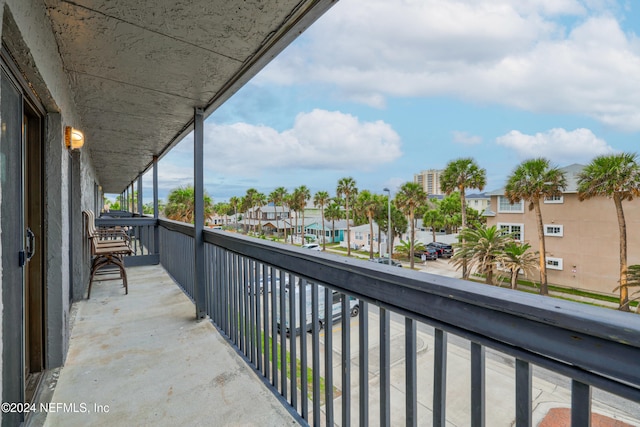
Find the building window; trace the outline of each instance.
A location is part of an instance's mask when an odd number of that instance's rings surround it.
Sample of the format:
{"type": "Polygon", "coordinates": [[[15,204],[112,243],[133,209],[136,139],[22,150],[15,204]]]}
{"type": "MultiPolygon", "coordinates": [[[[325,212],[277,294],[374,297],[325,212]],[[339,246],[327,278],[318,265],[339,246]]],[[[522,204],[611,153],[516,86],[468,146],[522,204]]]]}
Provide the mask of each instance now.
{"type": "Polygon", "coordinates": [[[563,262],[562,258],[546,257],[546,266],[548,269],[559,270],[563,270],[563,262]]]}
{"type": "Polygon", "coordinates": [[[355,232],[355,239],[358,240],[363,240],[363,233],[361,232],[355,232]]]}
{"type": "Polygon", "coordinates": [[[545,197],[544,202],[544,203],[549,204],[562,204],[563,202],[563,196],[561,195],[555,195],[557,196],[545,197]]]}
{"type": "Polygon", "coordinates": [[[498,223],[498,227],[500,230],[504,230],[505,233],[512,234],[513,238],[521,242],[524,240],[524,224],[518,224],[498,223]]]}
{"type": "Polygon", "coordinates": [[[506,197],[502,196],[498,196],[498,212],[503,213],[524,213],[524,203],[522,199],[517,203],[510,203],[506,197]]]}
{"type": "Polygon", "coordinates": [[[562,237],[563,235],[563,225],[549,224],[545,224],[544,227],[544,236],[562,237]]]}

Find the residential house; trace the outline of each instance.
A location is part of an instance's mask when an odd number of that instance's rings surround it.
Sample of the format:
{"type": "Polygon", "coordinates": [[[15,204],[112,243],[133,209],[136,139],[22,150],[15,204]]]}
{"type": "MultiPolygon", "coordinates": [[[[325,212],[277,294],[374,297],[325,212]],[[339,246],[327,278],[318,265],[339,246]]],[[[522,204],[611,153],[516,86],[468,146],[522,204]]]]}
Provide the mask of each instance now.
{"type": "MultiPolygon", "coordinates": [[[[347,220],[341,220],[331,221],[325,220],[324,225],[326,243],[337,243],[346,240],[345,236],[347,225],[347,220]]],[[[322,232],[323,230],[321,218],[317,217],[305,218],[305,235],[315,235],[318,241],[322,242],[322,232]],[[309,223],[307,226],[307,220],[309,223]]]]}
{"type": "MultiPolygon", "coordinates": [[[[568,185],[561,196],[545,200],[541,205],[545,239],[548,283],[609,294],[618,294],[613,290],[618,286],[619,272],[619,233],[617,217],[613,201],[603,196],[580,202],[577,193],[577,175],[584,167],[577,163],[560,169],[566,173],[568,185]]],[[[539,243],[534,210],[529,210],[526,202],[511,204],[505,196],[503,188],[486,193],[491,197],[491,207],[485,211],[488,226],[495,225],[514,234],[516,239],[530,244],[533,250],[537,250],[539,243]]],[[[623,202],[627,228],[628,250],[628,265],[640,264],[640,199],[623,202]]]]}

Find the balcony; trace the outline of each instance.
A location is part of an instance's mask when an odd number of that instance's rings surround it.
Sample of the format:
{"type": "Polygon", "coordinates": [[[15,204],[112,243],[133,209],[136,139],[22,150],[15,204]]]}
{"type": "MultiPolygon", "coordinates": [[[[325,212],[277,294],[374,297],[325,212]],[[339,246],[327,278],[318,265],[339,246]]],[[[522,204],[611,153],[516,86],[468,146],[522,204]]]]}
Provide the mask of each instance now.
{"type": "Polygon", "coordinates": [[[153,219],[123,218],[97,221],[102,224],[129,226],[137,254],[126,261],[130,266],[160,261],[161,265],[128,267],[130,294],[126,296],[117,281],[95,284],[91,300],[79,302],[68,356],[52,402],[87,404],[92,413],[51,413],[46,422],[50,425],[87,425],[101,416],[105,423],[134,419],[137,424],[233,424],[284,425],[297,421],[314,425],[547,425],[590,425],[591,421],[622,425],[640,425],[640,372],[638,368],[640,322],[635,315],[433,275],[304,250],[215,230],[203,231],[204,280],[196,280],[194,227],[185,224],[153,219]],[[207,313],[208,319],[196,323],[193,302],[207,313]],[[356,302],[360,313],[351,317],[356,302]]]}

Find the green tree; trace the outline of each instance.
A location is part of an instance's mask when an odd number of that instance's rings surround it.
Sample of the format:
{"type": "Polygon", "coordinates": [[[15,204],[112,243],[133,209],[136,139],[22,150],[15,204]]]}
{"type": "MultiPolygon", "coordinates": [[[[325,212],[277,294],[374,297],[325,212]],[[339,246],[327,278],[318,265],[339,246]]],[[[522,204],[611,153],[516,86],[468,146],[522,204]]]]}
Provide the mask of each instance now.
{"type": "Polygon", "coordinates": [[[325,207],[331,200],[328,192],[324,191],[318,191],[314,196],[314,206],[320,208],[321,213],[322,229],[322,234],[323,238],[322,240],[323,250],[327,249],[326,248],[326,243],[325,220],[325,207]]]}
{"type": "Polygon", "coordinates": [[[407,182],[401,186],[396,196],[395,201],[396,206],[408,217],[411,232],[409,241],[411,242],[410,263],[410,268],[414,268],[414,249],[413,245],[415,238],[415,213],[420,207],[426,203],[427,195],[420,184],[412,182],[407,182]]]}
{"type": "Polygon", "coordinates": [[[237,232],[238,212],[238,208],[241,206],[242,202],[240,198],[236,196],[232,196],[229,200],[229,204],[233,210],[234,212],[234,222],[236,225],[236,230],[237,232]]]}
{"type": "MultiPolygon", "coordinates": [[[[302,215],[301,227],[302,237],[302,243],[304,244],[306,240],[305,223],[305,210],[307,203],[311,198],[311,194],[309,189],[306,185],[302,185],[294,190],[294,194],[296,195],[298,208],[302,215]]],[[[297,221],[296,223],[296,229],[297,227],[297,221]]]]}
{"type": "Polygon", "coordinates": [[[440,229],[445,223],[444,217],[440,211],[437,208],[428,209],[422,213],[422,221],[424,226],[430,227],[432,231],[432,241],[435,242],[436,240],[436,230],[440,229]]]}
{"type": "Polygon", "coordinates": [[[619,310],[630,311],[629,304],[627,266],[627,241],[626,224],[622,202],[632,200],[640,195],[640,167],[637,162],[636,154],[628,153],[617,154],[600,156],[595,158],[583,169],[578,178],[578,194],[580,202],[586,200],[600,196],[613,199],[617,214],[619,233],[619,286],[615,289],[619,289],[620,296],[619,305],[619,310]]]}
{"type": "Polygon", "coordinates": [[[345,215],[347,223],[347,255],[350,256],[351,254],[350,223],[350,200],[357,195],[358,191],[356,185],[356,181],[351,177],[343,177],[338,182],[336,191],[337,197],[342,197],[344,194],[345,204],[345,215]]]}
{"type": "MultiPolygon", "coordinates": [[[[193,186],[189,185],[190,186],[173,189],[169,194],[167,204],[164,209],[165,215],[168,219],[190,223],[194,223],[194,205],[195,195],[193,186]]],[[[213,203],[211,197],[204,191],[204,216],[206,220],[213,212],[213,203]]]]}
{"type": "Polygon", "coordinates": [[[413,258],[412,252],[413,254],[416,251],[425,251],[425,245],[421,242],[417,241],[411,241],[409,240],[405,241],[400,238],[400,243],[395,246],[395,251],[405,257],[409,258],[409,257],[413,258]]]}
{"type": "Polygon", "coordinates": [[[359,193],[356,202],[357,209],[363,213],[367,217],[370,231],[369,236],[369,253],[370,259],[373,259],[373,221],[375,213],[378,207],[378,201],[374,194],[373,194],[368,190],[364,190],[359,193]]]}
{"type": "Polygon", "coordinates": [[[331,242],[333,243],[335,235],[335,221],[343,218],[343,212],[340,204],[333,199],[329,204],[325,210],[324,214],[326,219],[332,222],[331,242]]]}
{"type": "MultiPolygon", "coordinates": [[[[463,231],[467,225],[466,188],[475,188],[482,191],[486,183],[486,170],[478,166],[474,159],[470,158],[459,158],[448,163],[441,176],[441,189],[448,195],[455,191],[459,191],[461,204],[461,227],[463,231]]],[[[469,275],[464,259],[463,261],[462,268],[464,279],[468,279],[469,275]]]]}
{"type": "Polygon", "coordinates": [[[468,269],[471,270],[476,269],[485,275],[485,281],[487,284],[494,285],[494,270],[497,263],[503,259],[505,246],[512,241],[512,237],[500,230],[495,226],[487,228],[483,227],[475,229],[467,228],[460,232],[461,242],[454,245],[457,249],[452,258],[453,265],[460,269],[465,262],[468,269]]]}
{"type": "Polygon", "coordinates": [[[521,270],[526,277],[535,272],[538,268],[538,255],[528,249],[532,247],[527,243],[522,244],[516,241],[513,241],[506,244],[504,248],[504,253],[500,260],[501,265],[510,272],[510,279],[511,289],[516,289],[518,276],[521,270]]]}
{"type": "Polygon", "coordinates": [[[392,234],[389,240],[390,241],[389,248],[390,253],[389,254],[390,258],[393,254],[393,248],[394,236],[398,235],[399,236],[407,232],[408,226],[408,221],[406,216],[393,204],[391,206],[391,228],[392,234]]]}
{"type": "Polygon", "coordinates": [[[546,198],[562,195],[562,191],[566,188],[566,178],[564,173],[556,167],[551,167],[549,161],[543,158],[537,158],[523,161],[512,173],[508,178],[505,190],[505,195],[511,203],[516,203],[522,200],[528,202],[528,209],[535,212],[539,243],[540,282],[540,294],[548,295],[545,240],[543,221],[540,204],[546,198]]]}
{"type": "Polygon", "coordinates": [[[284,217],[285,201],[288,191],[285,187],[277,187],[269,196],[269,200],[274,203],[274,207],[280,205],[282,208],[282,214],[280,219],[282,220],[284,231],[284,241],[286,244],[287,234],[287,230],[286,221],[284,217]]]}
{"type": "Polygon", "coordinates": [[[258,233],[262,235],[262,220],[261,213],[262,207],[267,204],[267,198],[265,194],[259,192],[254,195],[253,200],[254,205],[256,208],[256,212],[258,224],[258,233]]]}
{"type": "MultiPolygon", "coordinates": [[[[630,265],[627,270],[627,288],[634,287],[640,287],[640,265],[630,265]]],[[[640,297],[633,298],[635,295],[640,294],[640,291],[636,291],[628,297],[632,301],[638,299],[640,299],[640,297]]],[[[636,313],[640,313],[640,303],[636,308],[636,313]]]]}

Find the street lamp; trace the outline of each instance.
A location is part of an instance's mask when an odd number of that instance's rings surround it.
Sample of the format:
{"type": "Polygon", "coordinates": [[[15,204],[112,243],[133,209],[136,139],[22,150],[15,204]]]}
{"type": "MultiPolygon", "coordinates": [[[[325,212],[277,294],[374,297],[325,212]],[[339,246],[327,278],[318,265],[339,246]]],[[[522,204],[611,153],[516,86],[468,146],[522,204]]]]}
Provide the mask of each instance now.
{"type": "Polygon", "coordinates": [[[390,250],[392,242],[390,241],[391,237],[391,193],[389,188],[384,188],[383,191],[388,193],[388,219],[387,242],[387,246],[388,264],[391,265],[391,250],[390,250]]]}

